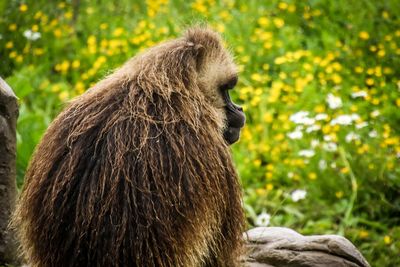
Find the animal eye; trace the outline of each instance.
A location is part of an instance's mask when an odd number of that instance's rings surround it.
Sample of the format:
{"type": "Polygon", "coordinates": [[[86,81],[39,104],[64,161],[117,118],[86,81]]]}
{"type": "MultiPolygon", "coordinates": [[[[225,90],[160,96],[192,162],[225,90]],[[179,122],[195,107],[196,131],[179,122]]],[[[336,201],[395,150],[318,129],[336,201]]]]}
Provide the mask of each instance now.
{"type": "Polygon", "coordinates": [[[220,90],[229,90],[233,89],[236,86],[238,79],[237,77],[234,77],[227,82],[220,86],[220,90]]]}

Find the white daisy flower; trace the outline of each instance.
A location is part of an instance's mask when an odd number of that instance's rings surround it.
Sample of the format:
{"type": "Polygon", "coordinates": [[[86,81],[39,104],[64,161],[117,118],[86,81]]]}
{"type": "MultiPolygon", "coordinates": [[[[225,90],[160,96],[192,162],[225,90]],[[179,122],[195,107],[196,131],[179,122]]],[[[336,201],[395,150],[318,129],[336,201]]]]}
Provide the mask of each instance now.
{"type": "Polygon", "coordinates": [[[324,143],[323,145],[323,149],[329,152],[333,152],[337,151],[337,144],[333,142],[327,142],[329,143],[324,143]]]}
{"type": "Polygon", "coordinates": [[[360,116],[357,114],[353,114],[349,115],[345,114],[344,115],[340,115],[334,119],[329,123],[332,125],[350,125],[355,121],[360,119],[360,116]]]}
{"type": "Polygon", "coordinates": [[[41,34],[38,32],[34,32],[31,30],[25,30],[23,34],[28,40],[35,41],[40,38],[41,38],[41,34]]]}
{"type": "Polygon", "coordinates": [[[320,113],[315,116],[315,120],[319,121],[320,120],[326,120],[328,117],[329,116],[325,113],[320,113]]]}
{"type": "Polygon", "coordinates": [[[301,139],[303,137],[303,133],[300,131],[296,129],[296,130],[287,134],[287,136],[291,139],[301,139]]]}
{"type": "Polygon", "coordinates": [[[364,98],[368,96],[368,93],[365,91],[359,91],[357,92],[353,92],[351,95],[352,98],[357,98],[362,97],[364,98]]]}
{"type": "Polygon", "coordinates": [[[320,170],[325,170],[327,167],[327,162],[325,160],[321,159],[318,164],[320,170]]]}
{"type": "Polygon", "coordinates": [[[356,123],[356,128],[359,129],[363,128],[369,125],[368,124],[367,122],[361,122],[357,124],[356,123]]]}
{"type": "Polygon", "coordinates": [[[263,212],[258,215],[256,220],[255,223],[258,226],[263,226],[265,227],[269,225],[271,217],[271,215],[265,212],[263,212]]]}
{"type": "Polygon", "coordinates": [[[306,132],[309,133],[320,130],[321,128],[321,126],[317,125],[313,125],[309,126],[307,129],[306,127],[306,132]]]}
{"type": "Polygon", "coordinates": [[[369,137],[374,138],[378,136],[378,134],[376,130],[371,130],[373,131],[369,132],[368,136],[369,134],[369,137]]]}
{"type": "Polygon", "coordinates": [[[294,202],[298,202],[300,200],[305,199],[305,198],[307,194],[307,192],[305,190],[301,189],[296,189],[298,190],[294,190],[291,194],[291,197],[294,202]]]}
{"type": "Polygon", "coordinates": [[[332,94],[328,94],[326,100],[326,101],[331,109],[337,109],[341,107],[342,107],[342,101],[340,97],[335,96],[332,94]]]}
{"type": "Polygon", "coordinates": [[[300,150],[298,154],[300,156],[306,157],[309,158],[313,157],[315,155],[315,151],[310,149],[306,150],[300,150]]]}
{"type": "Polygon", "coordinates": [[[360,138],[361,137],[357,134],[353,132],[351,132],[347,134],[345,138],[346,142],[349,143],[355,140],[359,140],[360,138]]]}

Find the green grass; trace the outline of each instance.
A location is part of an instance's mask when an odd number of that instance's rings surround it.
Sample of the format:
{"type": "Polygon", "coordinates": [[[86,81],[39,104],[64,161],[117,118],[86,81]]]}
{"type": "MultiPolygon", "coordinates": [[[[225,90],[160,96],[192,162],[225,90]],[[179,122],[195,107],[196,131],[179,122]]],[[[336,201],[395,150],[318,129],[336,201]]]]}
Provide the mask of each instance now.
{"type": "Polygon", "coordinates": [[[305,234],[341,234],[353,241],[373,266],[400,266],[400,232],[400,2],[393,0],[330,1],[326,0],[294,1],[216,1],[208,0],[186,1],[171,0],[157,1],[79,1],[58,2],[50,4],[43,0],[33,1],[0,1],[0,10],[4,10],[0,20],[0,73],[14,89],[20,100],[20,115],[18,123],[18,146],[17,165],[19,186],[23,183],[23,176],[33,150],[47,126],[68,100],[81,93],[136,53],[161,41],[178,36],[185,27],[194,23],[207,23],[222,33],[234,55],[241,71],[239,84],[234,93],[234,99],[243,105],[248,119],[240,142],[233,146],[234,159],[242,180],[249,226],[253,226],[260,214],[271,214],[271,225],[290,227],[305,234]],[[292,197],[297,188],[306,191],[306,197],[295,202],[292,197]],[[40,33],[38,40],[29,40],[23,35],[28,30],[40,33]],[[331,100],[327,101],[330,93],[339,104],[336,108],[331,100]]]}

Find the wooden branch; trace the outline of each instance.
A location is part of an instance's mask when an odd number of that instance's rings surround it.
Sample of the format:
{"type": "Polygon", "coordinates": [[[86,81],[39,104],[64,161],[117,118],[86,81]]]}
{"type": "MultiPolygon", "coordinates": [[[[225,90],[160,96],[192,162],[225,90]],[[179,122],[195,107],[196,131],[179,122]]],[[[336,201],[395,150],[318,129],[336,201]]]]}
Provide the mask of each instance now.
{"type": "Polygon", "coordinates": [[[16,124],[19,112],[18,111],[18,103],[17,98],[12,90],[4,80],[0,76],[0,266],[7,264],[18,264],[17,247],[13,234],[8,228],[8,226],[11,214],[14,209],[17,194],[16,181],[16,124]]]}
{"type": "Polygon", "coordinates": [[[244,267],[325,267],[329,266],[342,267],[371,267],[354,245],[344,237],[333,235],[326,235],[304,236],[288,228],[276,227],[258,227],[248,231],[245,235],[247,254],[243,256],[242,262],[244,267]]]}

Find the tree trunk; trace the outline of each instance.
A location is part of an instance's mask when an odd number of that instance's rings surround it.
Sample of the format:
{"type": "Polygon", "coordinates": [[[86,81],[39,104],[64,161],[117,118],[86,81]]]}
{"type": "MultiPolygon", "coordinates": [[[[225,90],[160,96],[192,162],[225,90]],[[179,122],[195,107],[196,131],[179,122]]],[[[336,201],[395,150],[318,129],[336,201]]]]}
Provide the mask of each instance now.
{"type": "Polygon", "coordinates": [[[8,228],[10,217],[14,208],[17,194],[16,181],[16,125],[18,114],[18,105],[17,98],[12,90],[4,80],[0,76],[0,266],[7,264],[17,265],[19,262],[16,243],[13,233],[8,228]]]}

